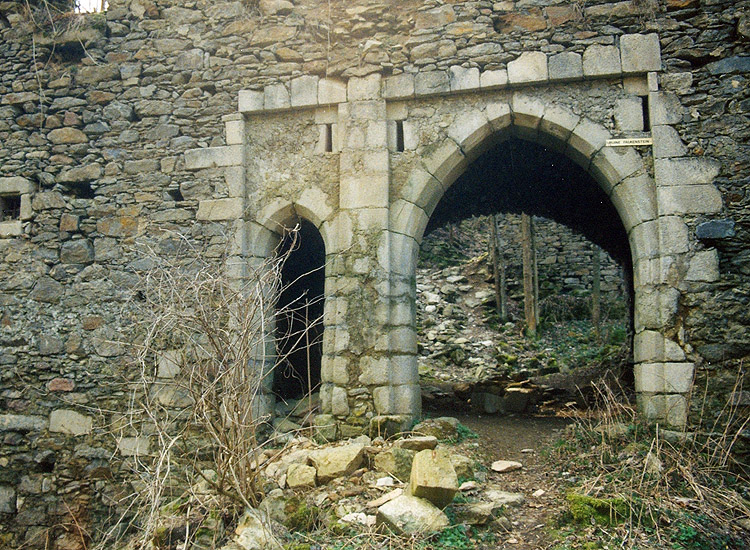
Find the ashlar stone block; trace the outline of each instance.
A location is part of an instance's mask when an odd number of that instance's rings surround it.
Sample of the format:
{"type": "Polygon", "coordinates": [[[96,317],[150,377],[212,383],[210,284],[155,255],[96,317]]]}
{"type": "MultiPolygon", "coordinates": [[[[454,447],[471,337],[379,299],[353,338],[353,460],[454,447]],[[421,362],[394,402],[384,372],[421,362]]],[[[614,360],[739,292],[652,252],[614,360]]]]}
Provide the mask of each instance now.
{"type": "Polygon", "coordinates": [[[719,269],[719,260],[717,251],[713,249],[697,251],[690,261],[686,277],[687,280],[693,282],[714,282],[718,280],[720,276],[719,269]]]}
{"type": "Polygon", "coordinates": [[[122,456],[139,456],[148,455],[150,448],[150,440],[146,437],[123,437],[117,442],[118,449],[122,456]]]}
{"type": "Polygon", "coordinates": [[[671,125],[680,123],[683,118],[683,114],[685,110],[676,94],[665,92],[653,91],[649,93],[649,118],[652,126],[663,125],[671,125]]]}
{"type": "Polygon", "coordinates": [[[59,409],[54,411],[50,415],[50,423],[49,428],[50,432],[62,433],[69,435],[78,436],[87,434],[91,432],[93,428],[93,419],[89,417],[72,410],[64,409],[59,409]]]}
{"type": "Polygon", "coordinates": [[[653,182],[647,174],[640,174],[625,179],[613,188],[610,197],[621,218],[626,231],[646,221],[655,220],[658,214],[655,188],[653,182]]]}
{"type": "Polygon", "coordinates": [[[264,99],[265,95],[263,91],[249,90],[240,90],[238,94],[238,109],[240,113],[262,111],[264,108],[264,99]]]}
{"type": "Polygon", "coordinates": [[[310,75],[304,75],[291,80],[291,106],[296,107],[315,106],[318,102],[318,85],[319,77],[310,75]]]}
{"type": "Polygon", "coordinates": [[[264,87],[264,110],[277,110],[286,109],[291,106],[291,102],[289,90],[287,88],[284,84],[275,84],[264,87]]]}
{"type": "Polygon", "coordinates": [[[402,73],[397,75],[391,76],[384,80],[384,95],[386,99],[396,99],[413,97],[415,93],[415,82],[414,75],[409,73],[402,73]]]}
{"type": "Polygon", "coordinates": [[[624,35],[620,37],[620,45],[622,68],[623,73],[640,73],[661,70],[661,53],[659,39],[657,33],[645,34],[647,35],[638,34],[624,35]]]}
{"type": "Polygon", "coordinates": [[[547,55],[542,52],[524,52],[515,60],[508,63],[507,67],[508,77],[510,84],[521,84],[547,81],[549,77],[547,59],[547,55]]]}
{"type": "Polygon", "coordinates": [[[694,371],[694,363],[641,363],[634,366],[635,373],[636,389],[637,392],[655,393],[685,393],[689,392],[692,386],[694,371]]]}
{"type": "Polygon", "coordinates": [[[671,126],[665,125],[652,126],[651,131],[653,139],[653,154],[655,159],[669,158],[676,157],[681,157],[687,154],[687,149],[682,141],[676,129],[671,126]]]}
{"type": "Polygon", "coordinates": [[[719,212],[723,205],[721,194],[715,186],[708,184],[696,185],[672,186],[665,187],[660,186],[656,189],[660,212],[665,215],[698,214],[706,214],[719,212]]]}
{"type": "Polygon", "coordinates": [[[674,427],[681,428],[685,426],[687,422],[687,400],[685,396],[677,394],[666,395],[660,394],[648,394],[642,393],[637,396],[639,409],[648,420],[661,422],[674,427]]]}
{"type": "Polygon", "coordinates": [[[497,132],[503,131],[511,126],[513,121],[511,109],[509,103],[490,103],[485,108],[485,113],[494,131],[497,132]]]}
{"type": "Polygon", "coordinates": [[[615,76],[621,74],[621,69],[620,50],[615,46],[609,46],[594,44],[585,49],[582,60],[584,76],[589,77],[615,76]]]}
{"type": "Polygon", "coordinates": [[[373,73],[364,77],[351,77],[348,82],[348,97],[349,101],[357,101],[378,99],[380,95],[381,83],[381,76],[377,73],[373,73]]]}
{"type": "Polygon", "coordinates": [[[719,172],[720,166],[718,162],[707,158],[690,158],[679,158],[657,159],[654,162],[655,179],[658,185],[663,186],[670,186],[674,185],[683,186],[688,185],[711,184],[719,172]]]}
{"type": "Polygon", "coordinates": [[[564,108],[558,105],[547,105],[541,122],[539,126],[539,138],[543,143],[551,146],[558,150],[564,150],[566,144],[572,132],[578,124],[580,120],[579,116],[564,108]]]}
{"type": "Polygon", "coordinates": [[[677,343],[670,339],[665,337],[661,332],[646,330],[638,333],[634,337],[634,359],[635,363],[650,363],[681,362],[685,362],[685,355],[683,350],[677,343]]]}
{"type": "Polygon", "coordinates": [[[583,69],[582,56],[575,52],[563,52],[558,54],[551,56],[548,63],[549,77],[550,81],[560,81],[577,80],[583,78],[583,69]]]}
{"type": "Polygon", "coordinates": [[[199,202],[198,212],[196,216],[198,220],[205,221],[216,221],[238,219],[242,216],[243,210],[243,200],[236,198],[227,198],[225,199],[205,200],[199,202]]]}
{"type": "Polygon", "coordinates": [[[477,89],[480,87],[480,77],[478,68],[468,68],[460,66],[452,66],[449,70],[450,91],[457,91],[477,89]]]}
{"type": "Polygon", "coordinates": [[[503,69],[496,70],[491,70],[483,71],[480,75],[480,89],[492,89],[501,88],[507,86],[509,81],[507,70],[503,69]]]}
{"type": "Polygon", "coordinates": [[[607,139],[611,139],[611,134],[603,127],[586,118],[582,118],[569,137],[566,153],[570,158],[586,169],[588,168],[590,160],[594,154],[605,146],[607,139]]]}
{"type": "Polygon", "coordinates": [[[456,142],[467,155],[478,147],[490,137],[492,133],[492,127],[484,112],[478,110],[474,110],[458,115],[451,126],[447,130],[448,136],[456,142]]]}
{"type": "Polygon", "coordinates": [[[196,170],[215,167],[236,166],[242,166],[244,158],[244,147],[240,145],[233,145],[229,146],[213,147],[189,150],[185,152],[185,168],[188,170],[196,170]]]}
{"type": "Polygon", "coordinates": [[[34,192],[34,184],[28,179],[18,176],[14,176],[10,177],[0,177],[0,194],[28,194],[34,192]]]}
{"type": "Polygon", "coordinates": [[[644,130],[644,124],[642,102],[640,98],[636,97],[626,97],[617,100],[614,107],[614,117],[617,128],[624,132],[640,132],[644,130]]]}
{"type": "Polygon", "coordinates": [[[415,76],[415,93],[417,96],[424,95],[432,95],[448,93],[450,90],[450,85],[449,74],[444,71],[430,71],[419,73],[415,76]]]}
{"type": "Polygon", "coordinates": [[[334,79],[323,78],[318,81],[318,103],[321,105],[343,103],[347,101],[347,86],[344,82],[334,79]]]}

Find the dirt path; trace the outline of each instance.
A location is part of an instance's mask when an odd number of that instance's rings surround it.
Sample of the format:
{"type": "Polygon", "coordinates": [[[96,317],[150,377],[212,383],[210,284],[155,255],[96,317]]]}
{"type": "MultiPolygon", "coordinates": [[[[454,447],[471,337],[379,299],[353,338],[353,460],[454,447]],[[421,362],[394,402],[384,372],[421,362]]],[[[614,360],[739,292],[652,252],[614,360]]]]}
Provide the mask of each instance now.
{"type": "Polygon", "coordinates": [[[560,472],[554,470],[541,456],[542,450],[559,437],[571,420],[552,416],[539,417],[521,416],[479,416],[462,415],[457,417],[460,422],[478,434],[480,438],[465,440],[461,445],[466,451],[488,468],[486,483],[494,485],[505,491],[523,494],[526,499],[524,505],[508,508],[506,515],[510,521],[508,532],[499,532],[496,548],[505,548],[523,550],[534,550],[549,547],[545,528],[558,513],[562,505],[564,496],[561,491],[560,472]],[[497,473],[488,469],[495,460],[509,460],[521,462],[524,466],[521,470],[505,473],[497,473]],[[533,497],[540,490],[545,493],[533,497]]]}

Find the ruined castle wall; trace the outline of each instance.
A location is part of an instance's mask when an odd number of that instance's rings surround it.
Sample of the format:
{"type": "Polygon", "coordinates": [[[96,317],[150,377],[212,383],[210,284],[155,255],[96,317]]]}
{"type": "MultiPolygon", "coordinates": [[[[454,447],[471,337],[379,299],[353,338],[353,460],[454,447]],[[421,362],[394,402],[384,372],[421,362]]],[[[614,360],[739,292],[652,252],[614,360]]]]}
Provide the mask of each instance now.
{"type": "MultiPolygon", "coordinates": [[[[750,57],[747,0],[517,1],[413,1],[390,3],[299,0],[292,6],[279,2],[246,2],[111,0],[109,11],[65,31],[64,19],[55,21],[56,34],[42,13],[31,23],[22,2],[0,2],[11,28],[0,28],[0,198],[19,202],[0,223],[0,515],[5,528],[0,545],[55,548],[75,545],[63,528],[75,516],[96,531],[106,515],[120,511],[134,487],[125,484],[135,452],[144,452],[147,441],[135,441],[119,415],[127,406],[133,371],[129,312],[140,274],[150,267],[144,249],[156,251],[157,256],[183,255],[185,241],[209,261],[224,262],[234,225],[226,211],[200,212],[198,203],[211,199],[232,211],[243,192],[222,167],[186,170],[184,151],[233,143],[223,116],[237,113],[239,90],[259,90],[306,74],[344,79],[378,72],[384,75],[421,72],[461,65],[487,71],[504,69],[524,51],[583,54],[590,45],[613,46],[624,33],[659,33],[664,68],[659,80],[668,104],[664,117],[678,130],[680,141],[670,137],[674,154],[717,159],[723,205],[717,214],[687,216],[690,246],[706,264],[695,263],[682,291],[673,337],[700,367],[699,375],[716,372],[727,382],[750,349],[748,306],[750,266],[748,203],[748,116],[750,57]]],[[[302,193],[305,182],[314,182],[330,197],[339,197],[332,166],[339,166],[335,150],[317,161],[306,160],[305,148],[318,147],[319,129],[329,118],[310,109],[303,124],[282,114],[247,118],[252,154],[279,147],[300,162],[277,169],[286,175],[276,188],[302,193]],[[267,128],[286,127],[286,136],[267,136],[267,128]]],[[[251,186],[247,207],[253,216],[274,193],[272,186],[257,191],[251,186]]],[[[596,115],[618,132],[628,117],[607,106],[596,115]]],[[[249,185],[268,164],[256,167],[251,157],[247,164],[249,185]]]]}

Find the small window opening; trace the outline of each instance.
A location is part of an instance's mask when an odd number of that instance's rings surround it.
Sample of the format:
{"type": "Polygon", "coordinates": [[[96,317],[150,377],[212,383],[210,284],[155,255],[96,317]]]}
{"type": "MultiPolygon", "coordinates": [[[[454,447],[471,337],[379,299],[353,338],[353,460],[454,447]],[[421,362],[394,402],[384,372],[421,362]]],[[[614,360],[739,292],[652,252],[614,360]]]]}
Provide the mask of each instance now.
{"type": "Polygon", "coordinates": [[[404,141],[404,131],[403,120],[396,120],[396,152],[404,152],[405,148],[404,141]]]}
{"type": "Polygon", "coordinates": [[[105,0],[76,0],[75,5],[75,13],[97,13],[106,11],[108,7],[108,2],[105,0]]]}
{"type": "Polygon", "coordinates": [[[4,195],[0,197],[0,221],[11,221],[20,219],[21,201],[20,195],[4,195]]]}
{"type": "Polygon", "coordinates": [[[169,189],[167,192],[173,201],[178,202],[184,201],[184,198],[179,188],[172,188],[174,189],[169,189]]]}
{"type": "Polygon", "coordinates": [[[70,191],[75,198],[84,199],[91,199],[95,198],[95,192],[90,183],[88,182],[77,182],[79,183],[70,184],[70,191]]]}
{"type": "Polygon", "coordinates": [[[649,105],[648,96],[641,96],[641,103],[643,115],[643,130],[646,132],[651,131],[650,119],[649,112],[649,105]]]}
{"type": "Polygon", "coordinates": [[[332,123],[325,124],[324,145],[324,152],[333,152],[333,127],[332,123]]]}

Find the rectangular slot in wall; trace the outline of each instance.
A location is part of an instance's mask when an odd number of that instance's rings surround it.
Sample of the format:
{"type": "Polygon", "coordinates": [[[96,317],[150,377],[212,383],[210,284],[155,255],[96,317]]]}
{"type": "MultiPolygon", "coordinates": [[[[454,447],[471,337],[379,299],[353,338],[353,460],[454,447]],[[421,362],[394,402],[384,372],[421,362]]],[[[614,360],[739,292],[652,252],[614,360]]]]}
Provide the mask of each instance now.
{"type": "Polygon", "coordinates": [[[403,120],[396,120],[396,152],[404,152],[405,148],[404,141],[404,129],[403,120]]]}
{"type": "Polygon", "coordinates": [[[20,195],[0,195],[0,221],[11,221],[20,219],[21,203],[21,199],[20,195]]]}

